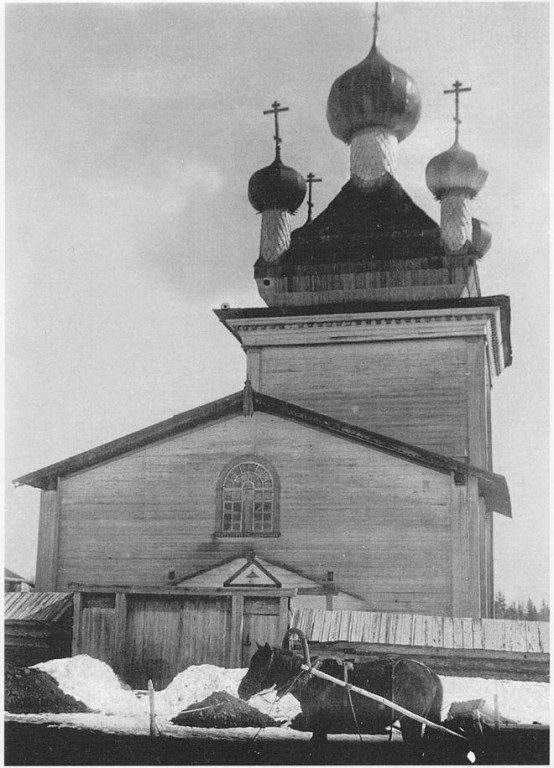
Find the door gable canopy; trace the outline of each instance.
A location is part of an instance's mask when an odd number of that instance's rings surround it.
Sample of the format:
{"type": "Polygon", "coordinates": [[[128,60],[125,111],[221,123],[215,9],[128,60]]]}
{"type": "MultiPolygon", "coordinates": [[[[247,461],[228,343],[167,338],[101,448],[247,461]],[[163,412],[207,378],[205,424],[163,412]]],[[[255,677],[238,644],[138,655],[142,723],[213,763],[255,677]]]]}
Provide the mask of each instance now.
{"type": "Polygon", "coordinates": [[[282,585],[275,576],[255,558],[247,558],[246,563],[239,568],[233,575],[224,582],[224,586],[229,587],[233,586],[242,587],[275,587],[280,588],[282,585]]]}
{"type": "Polygon", "coordinates": [[[208,589],[216,589],[237,587],[246,590],[260,588],[291,589],[316,588],[324,592],[321,584],[285,568],[271,563],[251,553],[249,555],[233,559],[208,570],[194,575],[179,582],[177,586],[184,588],[190,587],[208,589]]]}

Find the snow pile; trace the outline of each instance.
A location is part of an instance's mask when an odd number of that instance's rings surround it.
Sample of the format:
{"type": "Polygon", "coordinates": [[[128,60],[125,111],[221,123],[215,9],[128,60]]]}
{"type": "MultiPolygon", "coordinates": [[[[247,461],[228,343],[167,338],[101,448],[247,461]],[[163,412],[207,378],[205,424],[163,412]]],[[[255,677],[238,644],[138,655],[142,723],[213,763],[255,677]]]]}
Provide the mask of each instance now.
{"type": "Polygon", "coordinates": [[[549,724],[549,683],[498,679],[468,678],[440,676],[444,693],[441,717],[445,719],[451,704],[456,701],[458,702],[476,699],[483,699],[494,709],[494,695],[498,694],[498,706],[500,714],[521,723],[529,724],[535,722],[549,724]]]}
{"type": "MultiPolygon", "coordinates": [[[[240,682],[246,673],[248,669],[227,669],[207,664],[190,666],[176,676],[166,689],[156,694],[156,711],[163,715],[170,716],[177,714],[192,704],[201,701],[214,692],[226,692],[238,699],[238,689],[240,682]]],[[[277,720],[291,720],[300,710],[300,706],[295,698],[288,694],[277,702],[274,691],[263,695],[256,695],[249,700],[248,704],[253,707],[277,720]]]]}
{"type": "Polygon", "coordinates": [[[130,689],[124,688],[123,684],[109,665],[87,655],[83,654],[72,657],[51,660],[34,665],[34,668],[42,670],[55,679],[63,692],[82,702],[91,709],[107,714],[144,714],[144,706],[130,689]]]}

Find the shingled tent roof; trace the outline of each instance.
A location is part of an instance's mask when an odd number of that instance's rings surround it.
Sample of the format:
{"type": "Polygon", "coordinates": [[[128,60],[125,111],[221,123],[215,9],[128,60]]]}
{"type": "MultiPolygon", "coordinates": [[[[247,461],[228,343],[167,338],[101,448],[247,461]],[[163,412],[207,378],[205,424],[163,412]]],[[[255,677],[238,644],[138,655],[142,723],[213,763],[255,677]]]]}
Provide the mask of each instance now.
{"type": "Polygon", "coordinates": [[[439,225],[415,204],[399,183],[387,173],[385,180],[372,190],[362,190],[349,181],[324,211],[310,223],[295,230],[292,234],[290,248],[283,258],[282,264],[304,264],[318,262],[368,260],[389,260],[419,258],[437,258],[444,255],[439,225]]]}
{"type": "Polygon", "coordinates": [[[90,468],[103,462],[110,460],[200,426],[206,426],[223,418],[241,414],[251,416],[255,412],[263,412],[314,428],[367,447],[457,478],[465,478],[466,474],[477,476],[480,494],[484,497],[488,509],[511,517],[511,505],[507,482],[503,476],[458,461],[452,458],[426,450],[402,441],[370,431],[349,423],[253,390],[248,381],[243,391],[180,414],[159,423],[17,478],[14,483],[18,485],[29,485],[44,489],[55,489],[57,478],[90,468]]]}

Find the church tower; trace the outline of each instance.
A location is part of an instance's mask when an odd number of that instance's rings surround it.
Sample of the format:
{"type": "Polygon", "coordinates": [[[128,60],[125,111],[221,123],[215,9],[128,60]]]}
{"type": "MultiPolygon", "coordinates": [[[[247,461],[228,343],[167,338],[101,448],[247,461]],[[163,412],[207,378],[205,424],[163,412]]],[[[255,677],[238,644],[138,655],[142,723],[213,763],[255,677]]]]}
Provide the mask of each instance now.
{"type": "Polygon", "coordinates": [[[456,110],[456,136],[454,146],[431,160],[426,171],[427,185],[441,204],[441,224],[435,222],[412,201],[397,179],[396,160],[399,146],[416,127],[422,110],[419,90],[411,77],[383,56],[378,48],[376,12],[372,47],[365,59],[337,78],[328,94],[327,119],[331,132],[350,147],[350,178],[324,212],[290,233],[290,213],[302,203],[306,185],[297,172],[284,166],[280,160],[278,120],[281,105],[274,103],[277,154],[273,164],[253,175],[249,187],[250,202],[262,215],[261,248],[253,270],[259,291],[268,308],[217,310],[218,317],[239,340],[247,355],[247,374],[254,389],[352,424],[488,470],[492,470],[490,400],[492,381],[511,362],[509,298],[502,296],[481,296],[477,264],[491,245],[486,224],[471,217],[469,205],[488,177],[474,154],[459,146],[459,95],[468,89],[454,83],[456,110]]]}

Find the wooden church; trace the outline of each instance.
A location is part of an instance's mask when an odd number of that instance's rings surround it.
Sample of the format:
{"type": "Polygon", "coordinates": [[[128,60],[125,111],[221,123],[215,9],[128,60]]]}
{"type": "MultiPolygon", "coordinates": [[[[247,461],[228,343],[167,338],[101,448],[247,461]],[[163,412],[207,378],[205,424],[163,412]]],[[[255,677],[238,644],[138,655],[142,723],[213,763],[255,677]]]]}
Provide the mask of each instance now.
{"type": "Polygon", "coordinates": [[[470,215],[470,204],[488,176],[475,155],[459,145],[457,107],[461,83],[455,82],[456,132],[453,147],[429,161],[425,180],[442,207],[439,225],[411,201],[395,176],[398,145],[416,128],[421,102],[415,81],[378,52],[376,33],[368,57],[336,79],[329,94],[327,116],[331,132],[350,147],[350,178],[324,212],[291,232],[291,215],[305,200],[307,181],[281,160],[280,104],[274,103],[276,159],[250,177],[249,200],[261,216],[260,252],[253,271],[266,308],[216,309],[216,315],[247,354],[244,390],[21,477],[15,482],[42,488],[36,590],[76,593],[74,650],[106,659],[132,685],[143,686],[149,676],[163,685],[188,664],[246,665],[257,641],[279,643],[295,609],[308,608],[475,618],[493,616],[493,515],[512,515],[506,479],[492,472],[490,412],[491,382],[511,361],[509,298],[481,295],[477,265],[491,244],[487,226],[470,215]]]}

